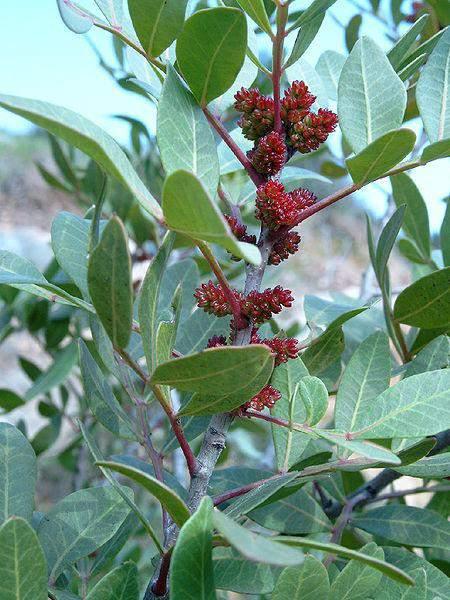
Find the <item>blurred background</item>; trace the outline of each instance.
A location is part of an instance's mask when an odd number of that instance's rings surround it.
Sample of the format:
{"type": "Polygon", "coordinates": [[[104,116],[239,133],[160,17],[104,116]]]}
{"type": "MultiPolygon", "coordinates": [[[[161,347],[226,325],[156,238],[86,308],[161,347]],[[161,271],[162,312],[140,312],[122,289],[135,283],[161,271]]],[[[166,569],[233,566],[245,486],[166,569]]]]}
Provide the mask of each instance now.
{"type": "MultiPolygon", "coordinates": [[[[154,103],[138,89],[131,90],[127,80],[132,69],[119,45],[114,45],[110,34],[94,28],[86,35],[77,35],[67,29],[61,20],[55,0],[1,0],[0,5],[1,36],[0,41],[0,92],[35,98],[68,107],[97,123],[122,144],[136,161],[145,165],[150,187],[157,194],[162,175],[155,148],[156,111],[154,103]]],[[[84,157],[65,146],[56,144],[42,131],[32,127],[24,120],[0,109],[0,247],[30,259],[41,269],[46,269],[51,258],[50,229],[55,216],[63,209],[81,215],[89,208],[89,194],[85,194],[86,173],[89,168],[84,157]]],[[[320,213],[302,226],[302,251],[283,265],[277,273],[278,282],[293,290],[298,300],[290,314],[296,321],[303,322],[303,299],[306,294],[329,296],[328,290],[365,301],[376,293],[369,263],[364,213],[369,213],[378,231],[389,215],[392,207],[389,182],[374,183],[361,193],[320,213]]],[[[303,58],[313,67],[324,50],[334,50],[346,55],[358,37],[368,32],[386,51],[422,12],[430,12],[431,35],[444,25],[437,17],[434,2],[424,4],[398,0],[382,0],[375,14],[373,0],[338,0],[328,12],[318,36],[303,58]]],[[[45,369],[51,361],[51,355],[39,335],[30,335],[30,328],[12,320],[13,332],[4,330],[0,319],[0,344],[1,386],[22,393],[29,387],[31,371],[21,359],[30,360],[39,369],[45,369]]],[[[412,174],[428,206],[432,235],[437,236],[450,189],[448,176],[450,159],[444,159],[415,170],[412,174]]],[[[321,172],[331,190],[347,184],[342,175],[342,140],[335,134],[324,154],[316,153],[300,166],[321,172]]],[[[141,256],[136,262],[136,278],[142,276],[152,249],[142,242],[149,230],[139,214],[128,214],[141,256]]],[[[411,279],[411,268],[397,250],[390,263],[394,286],[403,287],[411,279]]],[[[130,200],[119,191],[109,206],[119,213],[130,208],[130,200]]],[[[41,431],[41,414],[36,411],[35,419],[26,423],[30,433],[41,431]]],[[[28,314],[28,324],[39,329],[39,309],[34,306],[28,314]]],[[[270,60],[262,37],[258,35],[260,58],[264,63],[270,60]]],[[[23,416],[20,408],[4,418],[16,423],[23,416]]],[[[408,123],[422,137],[419,118],[408,123]]],[[[292,2],[295,9],[305,9],[310,0],[292,2]]],[[[189,10],[209,3],[196,1],[189,3],[189,10]]],[[[240,180],[230,178],[230,188],[235,190],[240,180]]],[[[95,11],[93,2],[80,2],[95,11]]]]}

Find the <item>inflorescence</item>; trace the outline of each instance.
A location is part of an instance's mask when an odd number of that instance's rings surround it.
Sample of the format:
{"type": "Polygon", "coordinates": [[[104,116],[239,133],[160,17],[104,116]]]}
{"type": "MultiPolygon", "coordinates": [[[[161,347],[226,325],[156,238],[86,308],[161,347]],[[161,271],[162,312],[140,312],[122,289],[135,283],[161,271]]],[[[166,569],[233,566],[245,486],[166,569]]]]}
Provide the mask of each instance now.
{"type": "MultiPolygon", "coordinates": [[[[303,220],[304,211],[316,203],[316,196],[309,190],[301,187],[288,192],[278,178],[283,167],[296,151],[305,154],[318,149],[336,129],[338,118],[332,111],[320,107],[317,112],[311,111],[316,98],[303,81],[295,81],[285,92],[281,102],[281,131],[275,131],[275,103],[273,99],[263,95],[256,89],[243,88],[236,93],[234,107],[241,115],[238,123],[245,137],[254,142],[254,147],[246,153],[250,163],[264,181],[257,187],[255,216],[268,231],[271,247],[267,263],[276,266],[298,251],[301,240],[300,234],[291,230],[303,220]]],[[[290,308],[294,300],[291,291],[278,286],[245,294],[233,289],[226,294],[220,285],[208,281],[194,291],[198,307],[218,317],[235,314],[237,306],[242,318],[239,324],[232,320],[232,332],[247,326],[252,327],[250,343],[267,345],[273,354],[275,367],[297,357],[299,352],[297,339],[277,337],[260,339],[257,327],[268,321],[285,307],[290,308]]],[[[269,383],[255,396],[237,411],[243,413],[250,408],[259,411],[272,408],[282,394],[269,383]]],[[[233,216],[226,216],[227,221],[232,233],[239,241],[253,244],[257,243],[256,236],[248,233],[246,226],[233,216]]],[[[208,341],[207,349],[227,345],[227,337],[215,335],[208,341]]]]}

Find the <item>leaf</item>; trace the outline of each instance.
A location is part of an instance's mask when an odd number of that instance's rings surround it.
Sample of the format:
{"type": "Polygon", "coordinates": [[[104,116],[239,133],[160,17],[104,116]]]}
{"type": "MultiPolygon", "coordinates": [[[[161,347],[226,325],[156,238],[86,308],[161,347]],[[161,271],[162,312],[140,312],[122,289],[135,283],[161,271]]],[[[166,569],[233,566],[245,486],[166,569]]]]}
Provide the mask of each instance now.
{"type": "Polygon", "coordinates": [[[328,97],[332,100],[337,100],[337,94],[338,84],[341,72],[346,59],[346,57],[335,51],[331,50],[327,50],[321,54],[316,65],[316,70],[322,79],[325,86],[328,97]]]}
{"type": "Polygon", "coordinates": [[[248,513],[272,498],[276,493],[298,477],[298,473],[294,472],[286,474],[272,477],[267,481],[235,500],[224,511],[227,516],[231,518],[235,518],[248,513]]]}
{"type": "Polygon", "coordinates": [[[353,438],[368,439],[378,439],[399,437],[404,438],[410,438],[433,435],[450,427],[450,413],[448,409],[448,404],[450,397],[450,370],[440,370],[427,372],[404,379],[381,394],[367,409],[364,419],[364,428],[353,434],[353,438]]]}
{"type": "Polygon", "coordinates": [[[84,342],[80,339],[79,344],[79,352],[81,372],[86,401],[89,408],[100,423],[107,429],[120,438],[136,441],[136,436],[133,423],[116,398],[110,385],[93,358],[84,342]]]}
{"type": "Polygon", "coordinates": [[[356,44],[343,67],[339,81],[338,92],[338,113],[342,132],[354,151],[358,153],[384,134],[401,126],[406,105],[406,91],[402,82],[396,74],[382,50],[368,37],[363,36],[356,44]]]}
{"type": "Polygon", "coordinates": [[[430,237],[428,213],[426,205],[417,187],[411,178],[404,172],[390,178],[393,192],[393,196],[395,203],[398,207],[404,204],[407,206],[402,227],[407,235],[414,241],[422,256],[425,257],[430,257],[430,237]]]}
{"type": "Polygon", "coordinates": [[[247,24],[243,13],[238,9],[222,7],[197,11],[185,23],[184,28],[177,41],[176,48],[178,67],[200,105],[204,106],[227,91],[235,80],[243,64],[247,48],[247,24]]]}
{"type": "Polygon", "coordinates": [[[183,27],[186,9],[187,0],[128,0],[128,5],[131,19],[138,38],[147,54],[153,57],[157,57],[164,52],[178,36],[183,27]]]}
{"type": "Polygon", "coordinates": [[[422,508],[394,504],[377,508],[352,517],[352,525],[370,533],[405,545],[417,547],[431,547],[448,549],[450,542],[450,523],[436,512],[422,508]]]}
{"type": "Polygon", "coordinates": [[[89,31],[93,24],[93,19],[88,15],[76,10],[64,0],[57,0],[57,5],[61,18],[66,26],[73,32],[79,34],[83,34],[89,31]]]}
{"type": "Polygon", "coordinates": [[[442,252],[443,261],[445,266],[450,266],[450,200],[447,204],[446,212],[441,226],[440,233],[440,244],[442,252]]]}
{"type": "Polygon", "coordinates": [[[25,600],[47,600],[47,571],[45,557],[34,530],[23,518],[12,517],[1,526],[0,531],[0,576],[2,584],[1,594],[4,599],[25,600]]]}
{"type": "Polygon", "coordinates": [[[401,160],[413,151],[416,138],[415,133],[409,129],[398,129],[400,130],[391,131],[381,136],[370,144],[355,156],[346,161],[349,172],[355,184],[362,186],[371,181],[378,179],[392,168],[399,164],[401,160]]]}
{"type": "MultiPolygon", "coordinates": [[[[282,397],[271,410],[273,416],[290,421],[303,423],[306,418],[306,410],[299,397],[295,392],[297,386],[303,377],[308,376],[308,371],[300,358],[296,358],[276,367],[271,380],[271,384],[282,393],[282,397]]],[[[311,438],[302,433],[292,431],[287,428],[272,424],[272,432],[278,469],[288,470],[299,460],[311,438]]]]}
{"type": "Polygon", "coordinates": [[[431,456],[427,456],[412,464],[402,467],[397,467],[395,470],[399,472],[403,475],[427,479],[441,479],[450,477],[450,452],[444,452],[431,456]]]}
{"type": "Polygon", "coordinates": [[[355,431],[364,420],[364,415],[367,408],[385,390],[389,387],[391,368],[389,342],[388,338],[384,332],[378,331],[367,338],[356,350],[348,363],[341,380],[336,398],[335,411],[335,427],[344,431],[355,431]]]}
{"type": "Polygon", "coordinates": [[[318,559],[311,555],[307,555],[303,564],[299,567],[287,567],[281,574],[278,580],[272,595],[272,600],[285,600],[288,598],[292,600],[328,600],[330,587],[327,570],[322,563],[318,559]]]}
{"type": "Polygon", "coordinates": [[[214,583],[212,559],[213,503],[209,497],[204,497],[196,511],[182,527],[172,554],[170,576],[170,588],[172,600],[215,600],[216,596],[214,583]]]}
{"type": "Polygon", "coordinates": [[[314,431],[317,435],[331,443],[350,451],[350,453],[365,457],[371,459],[371,461],[397,465],[401,463],[401,459],[392,452],[382,446],[369,442],[363,442],[353,439],[346,439],[349,437],[341,432],[331,430],[315,429],[314,431]]]}
{"type": "Polygon", "coordinates": [[[337,0],[313,0],[306,10],[304,10],[300,16],[293,24],[289,29],[292,30],[298,27],[303,27],[308,23],[313,20],[319,15],[326,12],[326,10],[332,6],[337,0]]]}
{"type": "Polygon", "coordinates": [[[395,242],[403,222],[404,215],[406,207],[401,205],[393,214],[383,229],[379,238],[377,246],[374,267],[380,287],[382,291],[386,289],[386,282],[388,274],[387,268],[387,264],[395,242]]]}
{"type": "Polygon", "coordinates": [[[427,60],[427,54],[423,54],[419,56],[405,67],[398,71],[398,74],[401,80],[405,82],[412,77],[427,60]]]}
{"type": "Polygon", "coordinates": [[[267,594],[272,592],[275,586],[276,580],[281,568],[268,565],[247,560],[232,548],[215,548],[213,556],[213,560],[214,576],[216,588],[221,589],[229,590],[240,593],[257,594],[267,594]]]}
{"type": "Polygon", "coordinates": [[[138,572],[136,566],[133,562],[126,562],[108,573],[91,589],[85,600],[139,600],[138,572]]]}
{"type": "Polygon", "coordinates": [[[160,101],[158,105],[157,128],[157,139],[163,165],[168,176],[179,169],[183,169],[192,173],[202,182],[204,186],[213,198],[216,192],[219,178],[219,165],[215,141],[210,127],[201,109],[172,66],[168,63],[166,76],[160,101]]]}
{"type": "Polygon", "coordinates": [[[81,558],[87,556],[99,548],[115,534],[130,512],[128,506],[112,487],[87,488],[75,492],[65,497],[52,508],[43,518],[38,526],[37,533],[47,559],[50,581],[54,582],[62,571],[81,558]]]}
{"type": "Polygon", "coordinates": [[[297,392],[305,408],[306,414],[306,422],[310,425],[316,425],[324,416],[328,407],[328,392],[324,383],[316,377],[306,376],[299,381],[297,392]]]}
{"type": "Polygon", "coordinates": [[[313,375],[320,375],[338,359],[344,350],[345,345],[343,332],[341,327],[335,327],[321,335],[314,343],[310,345],[302,355],[302,359],[309,372],[313,375]]]}
{"type": "Polygon", "coordinates": [[[23,434],[15,427],[7,423],[0,423],[0,523],[4,522],[11,516],[21,517],[31,522],[34,506],[34,499],[37,471],[35,454],[30,444],[23,434]]]}
{"type": "Polygon", "coordinates": [[[214,203],[201,183],[193,174],[183,170],[178,170],[170,175],[165,182],[163,190],[163,210],[168,228],[198,240],[215,243],[229,250],[233,255],[238,256],[253,264],[259,264],[261,259],[259,250],[255,245],[237,241],[220,211],[214,203]]]}
{"type": "Polygon", "coordinates": [[[264,528],[280,532],[284,534],[306,534],[327,531],[331,530],[331,523],[319,505],[306,490],[300,489],[294,493],[270,503],[265,504],[251,511],[248,516],[254,521],[264,528]]]}
{"type": "Polygon", "coordinates": [[[303,554],[271,539],[255,533],[237,523],[218,510],[215,510],[213,516],[214,526],[230,544],[234,548],[238,551],[246,558],[253,561],[278,566],[282,566],[297,565],[303,562],[303,554]]]}
{"type": "Polygon", "coordinates": [[[314,549],[320,551],[338,555],[348,559],[355,559],[380,571],[390,578],[408,585],[413,584],[413,579],[407,574],[400,569],[384,561],[359,551],[351,549],[332,543],[326,543],[307,538],[284,536],[275,538],[275,540],[282,541],[282,543],[290,546],[314,549]]]}
{"type": "Polygon", "coordinates": [[[450,348],[450,340],[448,336],[444,335],[436,338],[418,352],[417,356],[407,365],[407,369],[404,378],[424,372],[447,368],[450,366],[449,352],[450,348]]]}
{"type": "Polygon", "coordinates": [[[222,320],[213,315],[206,313],[203,310],[199,309],[193,312],[183,323],[183,327],[179,329],[176,342],[176,348],[181,354],[185,355],[194,353],[200,351],[206,347],[208,339],[215,335],[223,334],[228,329],[222,320]]]}
{"type": "Polygon", "coordinates": [[[423,277],[417,280],[411,285],[402,291],[397,298],[394,307],[394,317],[396,321],[417,327],[422,327],[428,329],[436,328],[446,326],[450,323],[450,267],[446,267],[423,277]]]}
{"type": "Polygon", "coordinates": [[[95,0],[95,2],[106,18],[111,25],[116,28],[120,27],[123,23],[124,18],[123,9],[123,0],[95,0]]]}
{"type": "Polygon", "coordinates": [[[20,396],[13,391],[8,389],[0,389],[0,408],[3,409],[4,413],[7,413],[12,411],[19,407],[24,406],[25,402],[20,396]]]}
{"type": "MultiPolygon", "coordinates": [[[[383,574],[369,566],[352,559],[344,568],[333,581],[331,586],[330,593],[330,598],[339,598],[339,600],[366,600],[371,593],[376,590],[383,574]]],[[[381,560],[384,560],[384,553],[382,549],[372,542],[362,547],[361,551],[381,560]]]]}
{"type": "Polygon", "coordinates": [[[345,30],[345,44],[348,51],[351,52],[360,36],[360,30],[362,23],[362,15],[356,13],[350,20],[345,30]]]}
{"type": "Polygon", "coordinates": [[[395,70],[397,71],[405,57],[417,38],[423,30],[429,18],[429,14],[422,14],[406,33],[396,42],[387,55],[389,61],[395,70]]]}
{"type": "Polygon", "coordinates": [[[450,29],[445,29],[422,71],[417,84],[416,95],[417,102],[424,125],[431,143],[450,137],[450,86],[449,82],[450,76],[450,29]]]}
{"type": "Polygon", "coordinates": [[[29,401],[40,395],[45,395],[53,388],[63,383],[67,378],[72,369],[75,365],[77,361],[77,351],[76,344],[72,343],[62,349],[48,369],[39,376],[25,394],[25,400],[29,401]]]}
{"type": "Polygon", "coordinates": [[[131,260],[128,248],[128,240],[124,226],[118,217],[113,216],[106,226],[99,242],[93,251],[89,259],[88,272],[88,285],[91,298],[99,318],[114,346],[120,348],[126,348],[130,339],[133,314],[133,296],[131,266],[131,260]]]}
{"type": "MultiPolygon", "coordinates": [[[[120,485],[116,479],[114,479],[108,470],[99,467],[102,473],[106,479],[128,505],[136,516],[139,519],[160,553],[164,552],[157,536],[148,520],[145,516],[140,508],[136,504],[129,494],[125,493],[125,488],[120,485]]],[[[92,456],[97,463],[105,460],[98,447],[93,436],[81,422],[79,424],[81,432],[92,456]]]]}
{"type": "Polygon", "coordinates": [[[263,0],[237,0],[237,2],[241,7],[262,30],[266,32],[269,36],[272,35],[272,31],[263,0]]]}
{"type": "Polygon", "coordinates": [[[119,462],[107,461],[99,461],[95,463],[101,467],[115,471],[130,478],[148,491],[161,502],[176,524],[181,527],[190,517],[189,510],[181,498],[170,488],[167,485],[148,474],[134,467],[119,462]]]}
{"type": "Polygon", "coordinates": [[[301,27],[297,35],[293,48],[289,57],[282,68],[286,69],[295,64],[303,55],[309,47],[318,33],[324,19],[324,15],[318,15],[318,16],[301,27]]]}
{"type": "Polygon", "coordinates": [[[36,125],[44,128],[84,152],[99,164],[107,173],[115,178],[129,190],[145,211],[159,220],[162,218],[162,212],[158,204],[144,185],[125,154],[117,143],[102,129],[89,120],[70,110],[59,106],[41,101],[5,95],[0,95],[0,106],[27,119],[36,125]]]}

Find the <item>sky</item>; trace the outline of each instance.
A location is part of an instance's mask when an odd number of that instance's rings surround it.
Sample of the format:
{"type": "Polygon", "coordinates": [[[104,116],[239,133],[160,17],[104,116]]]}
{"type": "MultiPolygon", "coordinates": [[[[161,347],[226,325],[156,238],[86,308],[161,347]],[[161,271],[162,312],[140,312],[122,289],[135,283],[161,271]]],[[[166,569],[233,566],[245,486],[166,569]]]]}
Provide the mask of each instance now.
{"type": "MultiPolygon", "coordinates": [[[[104,70],[98,67],[98,59],[84,35],[77,35],[67,29],[59,15],[55,0],[0,0],[0,21],[3,30],[0,39],[0,92],[48,101],[70,108],[88,118],[104,128],[120,142],[126,142],[128,129],[126,125],[113,117],[116,113],[135,116],[146,122],[152,131],[155,127],[155,111],[150,103],[134,94],[123,91],[104,70]]],[[[449,193],[448,175],[450,163],[449,159],[435,162],[416,170],[413,176],[428,204],[433,229],[437,228],[443,216],[444,204],[441,199],[449,193]]],[[[357,11],[350,0],[338,0],[329,12],[318,36],[305,57],[313,66],[324,49],[332,49],[344,52],[343,30],[336,21],[346,23],[357,11]]],[[[107,32],[91,30],[87,35],[107,61],[113,62],[111,38],[107,32]]],[[[29,124],[21,118],[0,110],[0,131],[23,132],[29,130],[29,124]]],[[[367,18],[362,33],[368,33],[382,45],[386,45],[375,20],[367,18]]],[[[372,186],[368,196],[375,209],[383,210],[384,195],[379,188],[372,186]]],[[[93,8],[92,0],[79,1],[87,8],[93,8]]],[[[300,7],[306,7],[310,2],[306,0],[298,3],[300,7]]],[[[363,6],[368,0],[356,0],[363,6]]]]}

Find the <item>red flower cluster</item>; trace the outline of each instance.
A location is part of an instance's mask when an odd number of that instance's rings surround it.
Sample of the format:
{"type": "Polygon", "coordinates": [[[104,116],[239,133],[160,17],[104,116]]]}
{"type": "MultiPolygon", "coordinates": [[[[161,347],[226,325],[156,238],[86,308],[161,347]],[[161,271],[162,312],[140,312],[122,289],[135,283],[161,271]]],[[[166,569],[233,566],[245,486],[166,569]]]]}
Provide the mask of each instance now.
{"type": "MultiPolygon", "coordinates": [[[[237,291],[234,291],[236,299],[239,303],[242,314],[254,323],[260,324],[270,319],[273,314],[277,314],[281,311],[283,307],[291,307],[294,300],[290,290],[285,290],[280,286],[276,286],[274,289],[268,288],[262,292],[254,291],[245,296],[237,291]]],[[[197,300],[197,306],[204,309],[207,313],[214,314],[219,317],[233,314],[231,308],[220,286],[211,281],[202,284],[195,292],[194,295],[197,300]]]]}
{"type": "Polygon", "coordinates": [[[296,226],[300,221],[302,211],[306,208],[314,204],[316,198],[313,193],[306,189],[300,188],[291,192],[286,192],[282,182],[271,180],[266,183],[258,187],[256,201],[256,211],[255,216],[271,229],[275,230],[283,226],[289,228],[296,226]]]}
{"type": "MultiPolygon", "coordinates": [[[[287,143],[291,154],[295,151],[302,153],[307,153],[317,149],[321,143],[325,142],[329,134],[335,131],[338,121],[337,115],[331,111],[321,108],[315,113],[310,110],[316,99],[304,81],[294,81],[291,86],[287,89],[281,102],[281,116],[287,143]]],[[[245,137],[256,142],[273,130],[274,121],[274,103],[272,98],[264,96],[256,89],[249,89],[242,88],[235,96],[235,109],[243,114],[237,124],[242,128],[245,137]]],[[[279,171],[274,170],[281,160],[274,161],[274,157],[281,157],[280,145],[274,153],[274,145],[265,143],[261,146],[257,143],[252,152],[251,160],[258,171],[263,174],[272,175],[279,171]],[[270,158],[265,161],[263,155],[266,151],[270,158]],[[263,170],[268,161],[271,170],[263,170]]],[[[285,136],[280,136],[283,142],[285,136]]],[[[286,154],[284,161],[281,165],[286,161],[286,154]]]]}
{"type": "Polygon", "coordinates": [[[241,408],[241,410],[246,410],[250,408],[258,411],[262,411],[265,407],[272,408],[277,401],[281,398],[281,393],[277,389],[270,385],[266,385],[263,389],[248,402],[244,404],[241,408]]]}
{"type": "Polygon", "coordinates": [[[257,140],[268,133],[273,129],[274,117],[274,104],[273,99],[262,95],[257,89],[250,89],[242,88],[235,95],[235,110],[243,114],[238,123],[242,129],[244,136],[248,139],[253,140],[257,140]]]}
{"type": "Polygon", "coordinates": [[[275,358],[275,367],[286,362],[290,359],[296,359],[299,353],[298,342],[295,338],[277,338],[267,339],[269,338],[262,339],[259,337],[257,328],[253,328],[251,336],[250,344],[264,344],[270,348],[275,358]]]}
{"type": "Polygon", "coordinates": [[[246,153],[257,172],[265,175],[272,176],[277,174],[283,167],[287,159],[287,148],[284,140],[284,136],[276,132],[272,132],[261,138],[256,144],[254,148],[246,153]]]}
{"type": "Polygon", "coordinates": [[[245,242],[252,244],[256,244],[256,236],[247,233],[247,227],[243,224],[238,222],[236,218],[225,214],[225,219],[226,219],[234,236],[240,241],[245,242]]]}
{"type": "Polygon", "coordinates": [[[296,232],[289,232],[283,237],[274,243],[271,250],[268,261],[268,264],[273,265],[279,265],[283,261],[288,259],[290,255],[294,255],[298,251],[301,240],[301,236],[296,232]]]}

